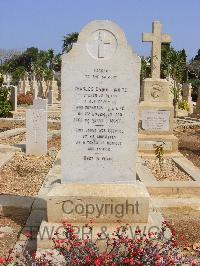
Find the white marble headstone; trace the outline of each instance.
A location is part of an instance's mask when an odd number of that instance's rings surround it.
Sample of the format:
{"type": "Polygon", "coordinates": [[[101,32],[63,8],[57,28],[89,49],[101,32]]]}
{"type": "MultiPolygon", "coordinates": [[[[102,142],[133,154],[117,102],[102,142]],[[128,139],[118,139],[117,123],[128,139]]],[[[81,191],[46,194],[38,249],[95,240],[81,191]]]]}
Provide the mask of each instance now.
{"type": "Polygon", "coordinates": [[[26,154],[34,155],[38,156],[45,155],[47,152],[47,112],[41,109],[31,109],[26,111],[26,154]]]}
{"type": "Polygon", "coordinates": [[[32,109],[41,109],[47,111],[47,100],[45,99],[38,98],[33,100],[33,105],[32,109]]]}
{"type": "Polygon", "coordinates": [[[53,105],[54,93],[54,91],[53,90],[49,90],[48,93],[48,103],[49,105],[53,105]]]}
{"type": "Polygon", "coordinates": [[[117,25],[110,21],[93,21],[86,26],[81,32],[77,43],[70,52],[62,56],[62,138],[62,182],[67,183],[133,183],[136,179],[136,173],[135,166],[136,165],[138,133],[137,118],[140,84],[140,59],[131,49],[127,42],[123,32],[117,25]]]}

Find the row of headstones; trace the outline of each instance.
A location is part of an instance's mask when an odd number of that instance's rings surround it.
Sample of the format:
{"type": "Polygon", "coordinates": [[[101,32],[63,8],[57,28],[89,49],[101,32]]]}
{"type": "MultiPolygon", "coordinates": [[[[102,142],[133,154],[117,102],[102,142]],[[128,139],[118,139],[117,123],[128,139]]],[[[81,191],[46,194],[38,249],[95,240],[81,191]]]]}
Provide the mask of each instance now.
{"type": "MultiPolygon", "coordinates": [[[[17,111],[17,104],[18,88],[15,86],[4,86],[10,88],[11,92],[10,90],[10,95],[9,99],[11,103],[12,109],[12,111],[17,111]]],[[[54,92],[53,90],[49,90],[48,94],[47,95],[47,99],[44,100],[49,104],[47,105],[53,105],[54,103],[54,92]]],[[[34,92],[33,94],[33,98],[34,100],[38,99],[40,102],[41,98],[39,98],[34,92]]]]}
{"type": "MultiPolygon", "coordinates": [[[[30,80],[27,78],[23,78],[25,79],[20,79],[18,86],[18,93],[22,93],[25,94],[29,91],[33,92],[34,98],[37,98],[42,96],[42,93],[40,92],[45,91],[49,89],[49,93],[52,94],[51,92],[52,90],[58,99],[59,89],[57,82],[53,77],[53,80],[49,82],[51,83],[48,86],[45,80],[43,80],[40,82],[39,82],[34,78],[30,80]]],[[[51,96],[48,97],[51,98],[51,96]]]]}
{"type": "MultiPolygon", "coordinates": [[[[189,111],[190,114],[193,113],[193,103],[191,95],[192,91],[192,87],[191,84],[188,84],[186,83],[182,85],[182,90],[180,90],[180,94],[181,92],[183,93],[179,95],[181,100],[187,102],[189,106],[190,110],[189,111]]],[[[11,89],[10,101],[11,101],[13,111],[16,111],[17,109],[17,96],[19,91],[17,87],[16,86],[12,86],[11,89]]],[[[54,90],[49,90],[49,91],[47,95],[47,102],[49,105],[53,105],[54,101],[54,90]]],[[[199,113],[200,111],[200,88],[199,86],[198,95],[196,106],[196,112],[199,113]]],[[[34,99],[39,99],[38,94],[36,91],[38,90],[32,90],[34,91],[33,96],[34,99]]],[[[171,97],[171,102],[173,102],[173,96],[171,92],[170,91],[171,97]]]]}
{"type": "MultiPolygon", "coordinates": [[[[47,121],[48,117],[47,112],[47,100],[45,99],[34,99],[32,109],[27,110],[26,115],[26,153],[39,156],[47,153],[47,121]]],[[[143,128],[147,130],[149,129],[148,125],[146,125],[150,115],[151,115],[155,116],[155,112],[150,111],[147,113],[145,113],[147,117],[143,116],[142,118],[143,124],[143,128]]],[[[200,112],[200,90],[199,88],[198,107],[200,112]]],[[[152,125],[152,120],[151,122],[151,127],[152,125]]],[[[160,114],[161,116],[161,112],[160,110],[160,114]]],[[[157,120],[159,119],[157,116],[157,120]]]]}
{"type": "MultiPolygon", "coordinates": [[[[177,90],[179,94],[178,97],[178,103],[185,102],[188,104],[189,109],[188,113],[191,114],[193,113],[194,109],[194,102],[192,100],[192,87],[191,83],[186,83],[182,84],[178,84],[178,90],[177,90]]],[[[170,97],[172,104],[173,102],[174,96],[172,92],[172,89],[174,85],[174,81],[171,79],[169,79],[170,87],[171,88],[170,91],[171,97],[170,97]]],[[[200,96],[200,91],[199,93],[199,98],[200,96]]]]}
{"type": "MultiPolygon", "coordinates": [[[[41,91],[45,91],[48,90],[47,84],[43,79],[41,83],[41,85],[36,79],[34,75],[30,81],[27,74],[24,79],[20,79],[18,86],[10,86],[11,77],[9,76],[4,75],[4,79],[7,85],[4,87],[11,87],[11,96],[10,98],[12,106],[13,111],[17,111],[17,95],[21,93],[25,94],[29,91],[33,93],[33,98],[36,99],[41,97],[42,95],[41,91]]],[[[59,89],[56,79],[55,81],[54,77],[49,86],[49,90],[47,94],[47,100],[49,105],[53,105],[54,102],[59,99],[59,89]]]]}

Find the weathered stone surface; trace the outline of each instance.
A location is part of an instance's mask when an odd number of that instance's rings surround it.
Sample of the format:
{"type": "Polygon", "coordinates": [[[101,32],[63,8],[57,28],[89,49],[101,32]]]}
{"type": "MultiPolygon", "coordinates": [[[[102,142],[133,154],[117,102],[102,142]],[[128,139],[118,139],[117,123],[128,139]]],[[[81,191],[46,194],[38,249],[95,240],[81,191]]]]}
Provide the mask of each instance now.
{"type": "Polygon", "coordinates": [[[38,156],[43,155],[47,153],[47,112],[41,109],[30,109],[32,110],[27,110],[26,115],[26,154],[36,155],[38,156]]]}
{"type": "Polygon", "coordinates": [[[152,42],[151,69],[152,78],[147,78],[142,81],[141,92],[141,100],[139,108],[139,143],[138,148],[140,153],[146,153],[148,155],[156,150],[153,147],[155,142],[159,141],[167,143],[166,148],[167,152],[176,152],[178,148],[178,142],[177,138],[173,136],[173,124],[174,112],[172,96],[171,91],[172,84],[172,80],[161,79],[160,76],[161,52],[161,44],[171,42],[171,38],[169,35],[161,34],[161,23],[158,21],[153,22],[153,34],[143,34],[143,41],[148,42],[146,41],[152,42]]]}
{"type": "Polygon", "coordinates": [[[153,145],[158,145],[163,144],[164,149],[165,153],[168,153],[173,152],[173,153],[177,152],[178,148],[178,143],[177,139],[174,135],[170,134],[166,135],[158,134],[150,135],[152,134],[140,134],[140,136],[138,144],[138,148],[141,153],[154,153],[155,155],[155,146],[153,145]]]}
{"type": "Polygon", "coordinates": [[[36,98],[38,99],[34,99],[33,102],[33,107],[31,108],[36,109],[41,109],[47,111],[47,100],[46,99],[36,98]]]}
{"type": "Polygon", "coordinates": [[[153,110],[147,109],[149,110],[144,110],[142,113],[142,127],[144,130],[163,131],[169,131],[170,127],[170,111],[166,111],[158,110],[160,111],[153,110]]]}
{"type": "Polygon", "coordinates": [[[145,101],[140,103],[139,110],[139,133],[146,134],[155,134],[155,133],[164,135],[164,134],[168,135],[173,133],[173,118],[174,120],[173,112],[173,108],[170,104],[166,103],[161,103],[159,102],[155,104],[156,103],[147,102],[145,101]]]}
{"type": "Polygon", "coordinates": [[[169,43],[171,42],[171,38],[170,35],[164,34],[161,33],[162,29],[162,26],[160,22],[158,21],[154,21],[152,24],[152,33],[143,33],[142,37],[142,41],[145,42],[152,42],[151,62],[151,70],[152,78],[156,79],[157,77],[159,80],[160,76],[160,72],[161,56],[161,44],[164,43],[169,43]]]}
{"type": "Polygon", "coordinates": [[[87,25],[81,32],[77,43],[69,53],[63,55],[62,72],[62,170],[63,182],[68,183],[74,182],[81,183],[130,183],[134,182],[136,178],[135,167],[137,144],[137,114],[139,97],[140,75],[140,60],[138,56],[133,53],[126,40],[123,32],[115,23],[108,21],[94,21],[87,25]]]}
{"type": "Polygon", "coordinates": [[[163,141],[149,141],[145,140],[147,141],[140,141],[139,144],[139,149],[142,150],[153,150],[155,151],[156,146],[161,145],[163,145],[165,151],[166,150],[172,151],[172,143],[170,142],[164,142],[163,144],[163,141]]]}
{"type": "Polygon", "coordinates": [[[119,220],[123,222],[139,222],[144,223],[148,221],[149,209],[149,196],[144,186],[140,184],[95,184],[91,185],[81,184],[68,184],[55,187],[48,195],[47,208],[47,215],[48,221],[55,222],[60,222],[65,219],[69,222],[87,222],[92,219],[99,223],[102,222],[115,222],[119,220]]]}
{"type": "Polygon", "coordinates": [[[153,102],[151,103],[164,102],[166,103],[170,102],[170,82],[164,79],[157,79],[147,78],[143,80],[141,88],[141,100],[144,101],[153,102]]]}

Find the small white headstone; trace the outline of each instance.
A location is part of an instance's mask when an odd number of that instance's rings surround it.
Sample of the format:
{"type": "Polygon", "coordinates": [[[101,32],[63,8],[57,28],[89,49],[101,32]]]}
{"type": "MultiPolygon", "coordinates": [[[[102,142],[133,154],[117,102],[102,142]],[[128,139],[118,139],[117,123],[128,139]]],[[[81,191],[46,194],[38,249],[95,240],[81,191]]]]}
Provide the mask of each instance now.
{"type": "Polygon", "coordinates": [[[48,103],[49,105],[53,105],[54,93],[54,91],[53,90],[49,90],[48,95],[48,103]]]}
{"type": "Polygon", "coordinates": [[[41,109],[47,111],[47,100],[45,99],[37,98],[39,99],[34,99],[33,101],[33,105],[32,109],[41,109]]]}
{"type": "Polygon", "coordinates": [[[47,152],[47,112],[43,110],[39,109],[31,109],[26,111],[26,154],[34,155],[38,156],[45,155],[47,152]]]}
{"type": "Polygon", "coordinates": [[[166,111],[158,110],[160,111],[154,110],[144,110],[142,113],[142,127],[144,130],[157,131],[169,131],[170,127],[170,111],[166,111]]]}

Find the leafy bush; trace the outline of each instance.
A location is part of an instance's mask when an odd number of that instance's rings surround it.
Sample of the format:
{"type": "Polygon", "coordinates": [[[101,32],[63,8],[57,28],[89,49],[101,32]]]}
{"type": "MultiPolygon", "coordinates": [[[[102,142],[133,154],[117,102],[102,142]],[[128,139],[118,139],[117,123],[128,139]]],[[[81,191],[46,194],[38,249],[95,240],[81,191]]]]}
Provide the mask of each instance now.
{"type": "Polygon", "coordinates": [[[25,94],[22,93],[17,96],[17,104],[20,105],[32,105],[33,103],[33,96],[31,92],[28,92],[25,94]]]}
{"type": "Polygon", "coordinates": [[[8,96],[10,92],[10,89],[5,87],[1,87],[0,90],[0,117],[7,117],[11,115],[12,106],[11,105],[10,101],[8,100],[8,96]]]}
{"type": "Polygon", "coordinates": [[[0,87],[2,87],[4,80],[3,76],[1,74],[0,79],[0,87]]]}
{"type": "Polygon", "coordinates": [[[189,104],[185,101],[181,101],[179,104],[178,108],[182,110],[184,110],[189,111],[190,109],[189,104]]]}
{"type": "MultiPolygon", "coordinates": [[[[176,233],[167,222],[163,222],[162,228],[157,232],[148,232],[146,234],[137,227],[134,234],[130,238],[129,233],[130,226],[128,225],[118,227],[110,236],[106,235],[105,232],[97,234],[97,240],[93,241],[89,236],[84,239],[80,239],[75,231],[77,231],[77,226],[74,227],[70,224],[63,222],[64,234],[56,232],[53,239],[54,243],[54,249],[39,255],[35,252],[31,255],[27,252],[21,261],[20,254],[17,254],[17,258],[22,263],[13,265],[45,266],[68,265],[73,266],[131,266],[153,265],[156,266],[189,265],[198,265],[196,262],[196,256],[191,256],[183,255],[177,246],[176,233]],[[105,247],[104,251],[99,246],[99,241],[104,241],[105,247]],[[170,229],[171,233],[171,236],[165,233],[170,229]],[[57,264],[61,258],[61,264],[57,264]]],[[[92,230],[93,226],[85,225],[90,230],[92,230]]],[[[14,258],[10,256],[10,262],[14,262],[14,258]]],[[[198,256],[199,252],[198,249],[195,254],[198,256]]]]}

